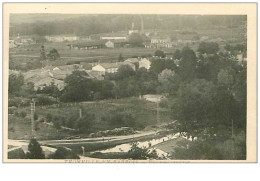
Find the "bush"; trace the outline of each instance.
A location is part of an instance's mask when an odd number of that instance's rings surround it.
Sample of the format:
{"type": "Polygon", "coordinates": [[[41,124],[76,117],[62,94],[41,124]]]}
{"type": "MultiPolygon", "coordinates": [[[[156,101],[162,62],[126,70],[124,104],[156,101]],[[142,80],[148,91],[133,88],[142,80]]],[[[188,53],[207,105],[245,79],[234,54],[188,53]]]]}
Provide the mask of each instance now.
{"type": "Polygon", "coordinates": [[[35,112],[34,116],[34,120],[38,120],[38,116],[35,112]]]}
{"type": "Polygon", "coordinates": [[[52,115],[48,113],[46,117],[46,122],[50,123],[50,121],[51,123],[53,118],[52,115]]]}
{"type": "Polygon", "coordinates": [[[157,159],[158,157],[157,152],[154,150],[150,152],[146,147],[138,147],[138,143],[133,143],[130,150],[128,152],[127,157],[128,157],[135,160],[140,160],[153,159],[157,159]]]}
{"type": "Polygon", "coordinates": [[[154,54],[156,56],[163,58],[165,58],[165,53],[164,52],[160,50],[156,50],[154,54]]]}
{"type": "Polygon", "coordinates": [[[42,118],[38,121],[42,123],[44,122],[44,118],[42,118]]]}
{"type": "Polygon", "coordinates": [[[45,157],[45,156],[40,145],[35,138],[32,138],[30,141],[30,142],[28,146],[28,151],[30,152],[27,152],[26,157],[28,159],[44,159],[45,157]]]}
{"type": "Polygon", "coordinates": [[[18,117],[25,118],[27,115],[27,113],[23,111],[21,112],[15,112],[14,115],[18,117]]]}
{"type": "Polygon", "coordinates": [[[56,102],[57,101],[53,98],[48,96],[41,95],[36,98],[36,103],[39,105],[50,105],[56,102]]]}
{"type": "Polygon", "coordinates": [[[52,159],[79,159],[79,156],[73,152],[62,147],[60,147],[55,151],[56,152],[49,157],[52,159]]]}

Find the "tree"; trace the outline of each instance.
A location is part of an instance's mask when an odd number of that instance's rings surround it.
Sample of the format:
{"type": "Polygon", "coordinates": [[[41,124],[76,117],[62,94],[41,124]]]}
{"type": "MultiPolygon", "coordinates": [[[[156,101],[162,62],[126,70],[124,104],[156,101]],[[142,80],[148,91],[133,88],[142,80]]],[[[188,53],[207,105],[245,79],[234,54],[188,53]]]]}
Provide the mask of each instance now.
{"type": "Polygon", "coordinates": [[[32,138],[30,141],[30,142],[28,146],[28,151],[30,151],[26,153],[26,158],[29,159],[43,159],[45,158],[44,154],[40,145],[35,138],[32,138]]]}
{"type": "Polygon", "coordinates": [[[119,55],[118,61],[121,62],[124,60],[124,59],[121,53],[119,55]]]}
{"type": "Polygon", "coordinates": [[[40,55],[40,59],[42,60],[46,60],[46,58],[44,46],[41,46],[40,55]]]}
{"type": "Polygon", "coordinates": [[[177,72],[180,76],[180,78],[184,81],[188,82],[195,79],[197,75],[196,74],[197,60],[197,56],[196,58],[195,52],[188,47],[184,47],[182,50],[182,58],[180,62],[178,72],[177,72]]]}
{"type": "Polygon", "coordinates": [[[93,92],[96,88],[96,83],[92,80],[87,78],[87,73],[84,71],[75,70],[69,75],[65,78],[65,81],[66,85],[63,91],[63,93],[61,97],[61,100],[66,101],[72,101],[76,102],[81,101],[92,100],[93,96],[92,94],[93,92]]]}
{"type": "Polygon", "coordinates": [[[185,132],[192,137],[196,137],[201,136],[200,134],[206,129],[204,128],[210,127],[211,122],[209,122],[214,116],[213,112],[214,104],[213,99],[215,87],[212,83],[202,79],[197,79],[189,83],[181,85],[178,92],[177,98],[173,105],[173,110],[175,118],[178,119],[181,125],[181,132],[185,132]]]}
{"type": "Polygon", "coordinates": [[[8,90],[10,94],[17,94],[19,93],[21,89],[24,84],[24,76],[23,78],[22,74],[17,74],[19,75],[14,74],[10,74],[9,77],[9,85],[8,90]]]}
{"type": "Polygon", "coordinates": [[[154,54],[156,56],[163,58],[165,58],[166,55],[165,54],[162,50],[156,50],[154,54]]]}
{"type": "Polygon", "coordinates": [[[149,70],[151,71],[149,72],[153,72],[157,75],[165,69],[165,61],[160,59],[156,59],[152,61],[151,65],[149,70]]]}
{"type": "Polygon", "coordinates": [[[38,89],[37,92],[38,93],[46,94],[53,97],[58,98],[61,96],[61,92],[58,88],[54,83],[54,81],[52,82],[50,83],[52,84],[44,86],[42,89],[38,89]]]}
{"type": "Polygon", "coordinates": [[[123,65],[119,67],[118,70],[118,71],[115,75],[116,79],[118,80],[122,80],[130,77],[135,75],[135,70],[134,72],[133,68],[128,65],[123,65]]]}
{"type": "Polygon", "coordinates": [[[55,152],[55,153],[50,156],[50,159],[79,159],[79,156],[70,150],[67,149],[62,147],[59,147],[55,152]]]}
{"type": "Polygon", "coordinates": [[[75,122],[75,127],[78,131],[80,133],[91,133],[93,126],[94,125],[93,122],[95,119],[95,115],[90,113],[84,113],[84,115],[75,122]]]}
{"type": "Polygon", "coordinates": [[[178,49],[176,49],[173,55],[173,59],[176,59],[180,60],[181,58],[181,51],[178,49]]]}
{"type": "Polygon", "coordinates": [[[48,55],[46,56],[48,57],[53,61],[54,61],[60,57],[60,56],[57,50],[55,48],[51,50],[50,50],[48,55]]]}
{"type": "Polygon", "coordinates": [[[201,43],[200,44],[198,50],[201,54],[208,53],[206,54],[211,54],[215,53],[219,51],[219,45],[215,42],[203,42],[201,43]]]}
{"type": "Polygon", "coordinates": [[[142,47],[143,45],[143,40],[142,36],[138,33],[132,33],[129,37],[129,43],[134,47],[142,47]]]}
{"type": "Polygon", "coordinates": [[[179,78],[177,77],[176,77],[175,72],[169,69],[164,69],[158,76],[158,81],[160,82],[161,86],[159,86],[160,90],[164,92],[169,93],[177,90],[178,84],[178,82],[176,78],[179,78]]]}
{"type": "Polygon", "coordinates": [[[226,60],[222,61],[218,55],[213,55],[215,56],[211,56],[204,58],[200,58],[200,60],[197,64],[197,74],[198,78],[203,79],[205,79],[209,81],[213,81],[215,83],[219,82],[218,81],[218,74],[222,67],[227,67],[230,65],[223,65],[227,63],[223,63],[228,61],[226,60]]]}
{"type": "Polygon", "coordinates": [[[233,86],[234,82],[234,78],[233,73],[234,75],[234,70],[232,69],[221,69],[219,73],[218,74],[218,83],[221,85],[223,85],[227,87],[227,88],[231,88],[233,86]]]}
{"type": "Polygon", "coordinates": [[[113,90],[112,92],[114,85],[112,82],[105,80],[101,80],[103,81],[99,81],[101,88],[99,89],[98,87],[97,90],[94,92],[100,91],[100,95],[102,99],[106,99],[113,98],[114,94],[113,96],[113,90]]]}

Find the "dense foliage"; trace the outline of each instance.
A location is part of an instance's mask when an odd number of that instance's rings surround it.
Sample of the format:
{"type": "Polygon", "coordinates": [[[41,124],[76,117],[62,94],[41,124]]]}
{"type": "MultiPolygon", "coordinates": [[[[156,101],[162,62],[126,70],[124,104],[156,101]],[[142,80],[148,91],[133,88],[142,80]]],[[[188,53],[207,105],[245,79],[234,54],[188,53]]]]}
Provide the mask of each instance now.
{"type": "Polygon", "coordinates": [[[26,158],[29,159],[44,159],[45,157],[45,156],[40,145],[36,139],[34,138],[33,137],[30,141],[29,145],[28,146],[28,152],[26,154],[26,158]]]}

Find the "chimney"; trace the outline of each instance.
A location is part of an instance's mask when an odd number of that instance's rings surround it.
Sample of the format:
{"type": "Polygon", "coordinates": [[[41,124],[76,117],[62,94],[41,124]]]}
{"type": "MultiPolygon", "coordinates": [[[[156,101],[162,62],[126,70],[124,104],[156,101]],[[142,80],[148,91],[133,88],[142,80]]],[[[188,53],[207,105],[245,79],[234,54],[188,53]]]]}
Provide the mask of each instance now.
{"type": "Polygon", "coordinates": [[[79,118],[82,118],[82,109],[80,107],[79,112],[79,118]]]}

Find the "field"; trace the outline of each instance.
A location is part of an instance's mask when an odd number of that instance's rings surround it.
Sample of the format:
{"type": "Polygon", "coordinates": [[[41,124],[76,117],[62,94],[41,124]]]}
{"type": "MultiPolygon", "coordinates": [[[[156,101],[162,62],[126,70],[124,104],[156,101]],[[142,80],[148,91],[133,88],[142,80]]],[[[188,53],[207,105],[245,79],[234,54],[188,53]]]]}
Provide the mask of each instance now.
{"type": "MultiPolygon", "coordinates": [[[[135,56],[143,56],[154,55],[154,52],[158,49],[150,48],[107,48],[88,50],[83,50],[69,49],[67,45],[71,42],[52,43],[50,42],[43,44],[45,47],[46,54],[53,48],[57,49],[60,55],[59,59],[55,61],[45,62],[39,63],[40,55],[40,51],[42,44],[35,44],[29,45],[22,47],[10,49],[9,56],[10,54],[10,59],[14,65],[10,65],[11,69],[25,70],[40,68],[45,65],[50,64],[54,66],[66,65],[68,63],[78,62],[83,63],[101,62],[99,63],[107,62],[117,62],[120,54],[125,59],[135,56]]],[[[240,26],[236,28],[205,29],[195,30],[200,37],[207,36],[211,39],[222,38],[226,43],[219,42],[220,48],[222,49],[227,42],[231,43],[245,43],[246,41],[243,35],[244,33],[240,26]]],[[[176,32],[170,31],[163,31],[164,34],[171,36],[175,36],[181,39],[187,39],[191,40],[195,34],[176,34],[176,32]]],[[[172,54],[177,49],[181,49],[187,44],[183,43],[171,48],[162,48],[163,51],[168,54],[172,54]]],[[[197,50],[199,42],[193,45],[189,45],[193,50],[197,50]]],[[[87,69],[91,69],[91,66],[88,66],[87,69]]]]}
{"type": "MultiPolygon", "coordinates": [[[[122,55],[124,60],[131,57],[136,56],[141,56],[154,55],[156,49],[140,48],[120,48],[112,49],[106,48],[91,50],[84,50],[68,49],[66,46],[67,43],[49,43],[45,45],[46,53],[53,48],[57,49],[60,55],[60,58],[54,61],[48,61],[41,62],[39,61],[40,57],[40,45],[32,45],[25,47],[16,48],[10,50],[10,60],[15,65],[10,65],[10,69],[27,70],[36,69],[48,64],[49,65],[57,66],[66,65],[67,63],[80,62],[81,64],[97,62],[104,63],[117,62],[120,54],[122,55]]],[[[176,48],[162,50],[166,53],[173,53],[176,48]]],[[[91,66],[86,68],[87,69],[91,69],[91,66]]]]}
{"type": "MultiPolygon", "coordinates": [[[[46,107],[36,106],[36,114],[39,116],[38,121],[42,118],[46,118],[47,114],[57,115],[61,115],[64,117],[68,117],[72,115],[79,115],[79,110],[80,106],[83,110],[82,113],[84,117],[84,111],[95,114],[95,130],[103,130],[110,129],[104,124],[100,124],[100,118],[107,115],[109,111],[114,110],[122,112],[126,112],[132,114],[135,120],[146,129],[150,129],[156,125],[157,125],[157,104],[135,98],[123,98],[125,99],[111,100],[107,100],[96,102],[87,102],[62,104],[62,106],[53,105],[46,107]]],[[[30,107],[24,107],[17,110],[19,112],[25,111],[28,115],[24,118],[20,118],[16,116],[9,116],[9,128],[11,128],[11,131],[9,131],[9,139],[28,139],[31,133],[30,114],[30,107]]],[[[44,139],[58,139],[75,134],[72,131],[64,130],[58,132],[54,127],[42,122],[37,121],[38,126],[36,126],[40,129],[36,131],[36,137],[41,140],[44,139]]],[[[169,110],[163,108],[159,108],[160,116],[159,123],[165,123],[171,121],[171,115],[169,110]]],[[[88,136],[84,134],[80,136],[88,136]]]]}

